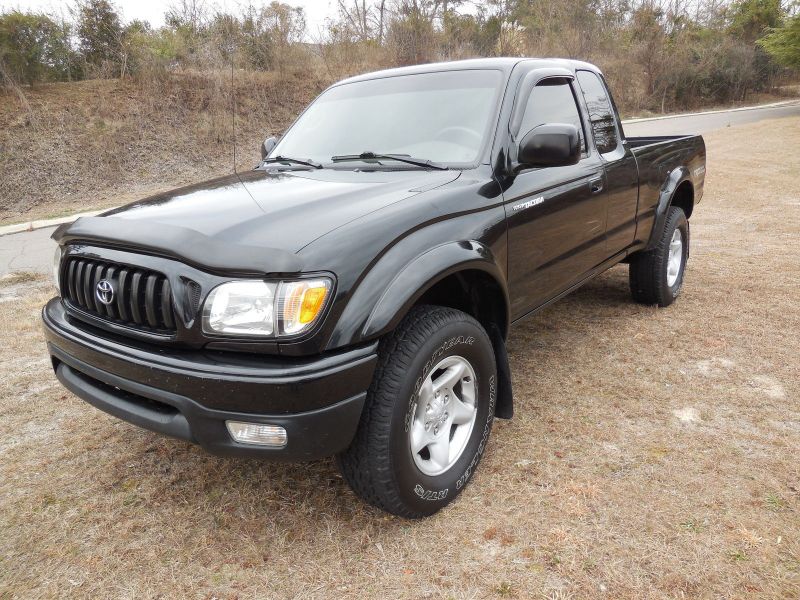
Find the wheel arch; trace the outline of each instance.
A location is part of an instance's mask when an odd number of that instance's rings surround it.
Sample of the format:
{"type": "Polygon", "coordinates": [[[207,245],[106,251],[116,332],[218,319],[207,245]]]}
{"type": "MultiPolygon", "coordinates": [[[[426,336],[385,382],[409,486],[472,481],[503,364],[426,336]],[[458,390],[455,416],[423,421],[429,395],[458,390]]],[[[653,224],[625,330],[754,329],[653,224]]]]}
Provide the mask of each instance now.
{"type": "Polygon", "coordinates": [[[681,208],[688,219],[691,215],[693,211],[695,202],[694,193],[694,187],[691,181],[685,178],[677,187],[671,197],[669,204],[669,206],[675,206],[681,208]]]}
{"type": "Polygon", "coordinates": [[[474,317],[488,330],[491,324],[495,324],[505,340],[509,323],[509,299],[502,268],[488,247],[476,241],[464,241],[440,245],[424,253],[404,267],[391,281],[370,313],[361,332],[361,337],[365,339],[377,337],[395,328],[411,308],[419,304],[436,304],[458,309],[474,317]],[[479,291],[487,292],[482,298],[479,291]]]}
{"type": "Polygon", "coordinates": [[[650,250],[655,246],[659,233],[663,227],[670,207],[675,206],[680,207],[686,215],[687,219],[692,215],[695,202],[695,188],[689,170],[685,167],[679,167],[670,172],[660,192],[653,227],[645,249],[650,250]]]}
{"type": "Polygon", "coordinates": [[[442,244],[427,251],[405,265],[388,283],[359,330],[353,334],[353,343],[378,338],[392,331],[415,306],[427,304],[454,308],[472,316],[483,326],[492,341],[498,373],[498,386],[495,415],[501,418],[511,418],[513,410],[510,370],[505,344],[510,322],[510,306],[504,266],[487,245],[472,240],[442,244]]]}

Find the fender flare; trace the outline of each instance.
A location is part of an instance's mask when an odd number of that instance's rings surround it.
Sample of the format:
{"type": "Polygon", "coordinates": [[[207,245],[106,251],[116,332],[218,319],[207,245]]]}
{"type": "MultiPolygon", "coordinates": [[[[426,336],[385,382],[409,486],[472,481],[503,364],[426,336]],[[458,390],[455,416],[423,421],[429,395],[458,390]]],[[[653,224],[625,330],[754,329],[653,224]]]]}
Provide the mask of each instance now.
{"type": "MultiPolygon", "coordinates": [[[[361,332],[361,337],[365,339],[376,337],[393,329],[422,295],[443,279],[458,272],[469,270],[478,270],[484,272],[497,282],[504,298],[507,321],[510,307],[507,288],[502,283],[505,279],[503,272],[494,255],[488,247],[474,240],[446,243],[428,250],[406,265],[389,283],[370,313],[361,332]]],[[[503,327],[504,336],[507,330],[508,322],[503,327]]]]}
{"type": "MultiPolygon", "coordinates": [[[[497,283],[504,299],[505,323],[491,325],[487,331],[493,346],[497,366],[498,384],[495,417],[510,419],[513,414],[513,392],[505,341],[510,321],[510,303],[505,281],[504,269],[490,248],[474,240],[444,243],[428,250],[411,261],[391,279],[358,330],[352,332],[354,343],[382,336],[395,328],[413,306],[428,290],[450,275],[469,270],[477,270],[485,273],[497,283]]],[[[355,297],[351,301],[357,308],[361,303],[355,297]]]]}
{"type": "Polygon", "coordinates": [[[644,250],[647,251],[652,250],[656,244],[660,233],[664,226],[668,210],[671,204],[675,194],[680,185],[687,181],[694,186],[691,174],[686,166],[680,166],[670,172],[661,188],[657,205],[652,229],[647,243],[644,250]]]}

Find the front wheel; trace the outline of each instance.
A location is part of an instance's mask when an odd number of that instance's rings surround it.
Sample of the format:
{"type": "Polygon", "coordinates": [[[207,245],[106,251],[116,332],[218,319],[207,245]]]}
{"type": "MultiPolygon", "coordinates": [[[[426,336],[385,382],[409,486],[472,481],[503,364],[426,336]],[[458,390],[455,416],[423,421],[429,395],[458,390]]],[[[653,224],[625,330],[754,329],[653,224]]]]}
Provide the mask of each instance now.
{"type": "Polygon", "coordinates": [[[443,307],[421,306],[412,310],[393,333],[382,340],[379,351],[379,360],[357,432],[351,446],[337,458],[341,472],[354,491],[368,503],[398,516],[417,518],[433,514],[455,499],[475,471],[488,439],[494,417],[497,383],[496,365],[492,344],[486,332],[476,320],[461,311],[443,307]]]}
{"type": "Polygon", "coordinates": [[[662,307],[672,304],[679,294],[683,283],[684,274],[689,252],[689,224],[684,212],[680,207],[669,207],[664,227],[654,248],[647,252],[642,252],[632,255],[629,266],[629,279],[631,291],[634,300],[643,304],[657,304],[662,307]]]}

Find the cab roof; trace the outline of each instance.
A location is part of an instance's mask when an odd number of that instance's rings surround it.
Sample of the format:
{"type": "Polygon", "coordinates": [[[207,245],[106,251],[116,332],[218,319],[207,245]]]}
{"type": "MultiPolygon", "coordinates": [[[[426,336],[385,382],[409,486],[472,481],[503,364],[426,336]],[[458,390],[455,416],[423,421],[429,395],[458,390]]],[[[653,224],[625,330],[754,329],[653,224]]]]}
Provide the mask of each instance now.
{"type": "Polygon", "coordinates": [[[503,71],[506,79],[517,65],[524,63],[534,68],[550,68],[555,67],[564,68],[574,73],[578,69],[589,70],[600,74],[600,69],[589,63],[570,59],[550,58],[494,57],[492,58],[482,58],[424,64],[381,70],[351,77],[338,82],[333,85],[338,85],[381,78],[415,74],[467,70],[490,69],[503,71]]]}

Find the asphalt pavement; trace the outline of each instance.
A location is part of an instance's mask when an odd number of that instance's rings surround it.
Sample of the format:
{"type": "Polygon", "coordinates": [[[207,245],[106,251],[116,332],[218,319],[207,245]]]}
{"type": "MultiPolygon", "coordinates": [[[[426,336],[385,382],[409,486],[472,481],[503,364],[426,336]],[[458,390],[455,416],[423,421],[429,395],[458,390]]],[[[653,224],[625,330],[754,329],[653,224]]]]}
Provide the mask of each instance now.
{"type": "MultiPolygon", "coordinates": [[[[628,121],[623,123],[625,134],[629,137],[689,134],[700,134],[719,129],[770,119],[794,116],[800,116],[800,101],[786,105],[761,107],[744,110],[740,109],[663,117],[653,119],[628,121]]],[[[15,271],[30,271],[47,273],[51,271],[55,243],[49,238],[55,227],[48,227],[31,231],[0,236],[0,277],[15,271]]]]}
{"type": "Polygon", "coordinates": [[[789,104],[759,108],[736,109],[725,111],[716,111],[685,115],[680,115],[644,120],[623,121],[623,128],[626,136],[632,137],[691,134],[702,134],[715,130],[770,119],[796,116],[800,116],[800,100],[789,104]]]}
{"type": "Polygon", "coordinates": [[[8,235],[0,237],[0,277],[15,271],[51,272],[52,265],[55,249],[55,243],[49,238],[56,227],[50,227],[32,231],[8,235]]]}

